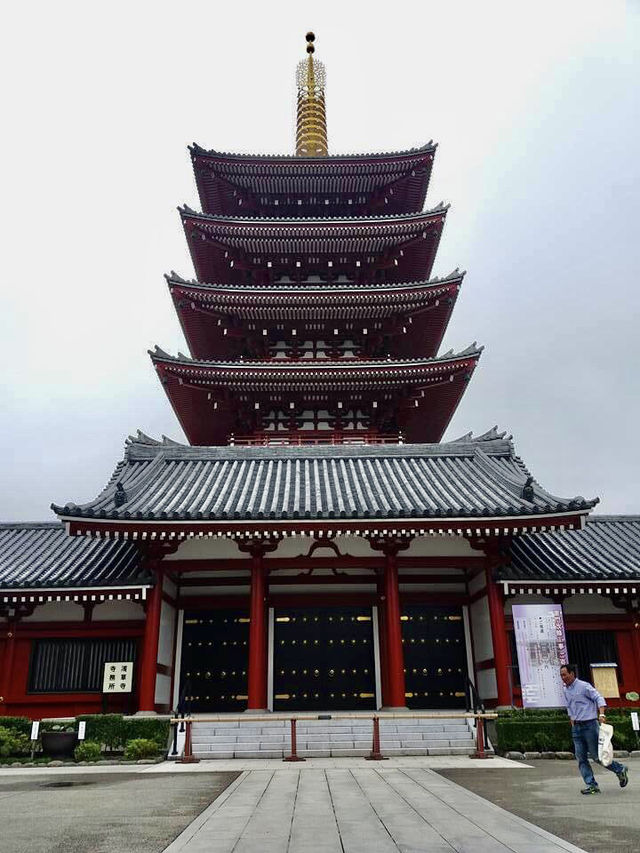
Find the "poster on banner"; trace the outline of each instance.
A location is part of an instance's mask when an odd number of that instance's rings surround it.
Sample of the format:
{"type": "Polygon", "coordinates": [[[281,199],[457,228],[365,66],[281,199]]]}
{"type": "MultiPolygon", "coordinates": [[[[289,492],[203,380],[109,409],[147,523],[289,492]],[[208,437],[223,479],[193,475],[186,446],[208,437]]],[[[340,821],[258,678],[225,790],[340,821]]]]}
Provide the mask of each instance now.
{"type": "Polygon", "coordinates": [[[560,677],[559,669],[561,665],[568,662],[562,607],[558,604],[537,604],[535,605],[513,605],[513,619],[522,694],[523,708],[535,708],[566,707],[563,684],[560,677]]]}

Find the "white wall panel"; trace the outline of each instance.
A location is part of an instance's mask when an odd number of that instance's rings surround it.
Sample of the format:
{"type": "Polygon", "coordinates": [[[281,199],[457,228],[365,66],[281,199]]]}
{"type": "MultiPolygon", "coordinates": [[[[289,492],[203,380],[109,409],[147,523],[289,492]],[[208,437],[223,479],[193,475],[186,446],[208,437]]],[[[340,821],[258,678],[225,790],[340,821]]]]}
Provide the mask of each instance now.
{"type": "Polygon", "coordinates": [[[468,556],[479,557],[478,551],[473,549],[467,539],[462,537],[455,537],[428,536],[414,538],[406,551],[400,552],[400,556],[425,556],[436,557],[441,555],[448,558],[445,563],[449,561],[452,556],[468,556]]]}
{"type": "Polygon", "coordinates": [[[189,539],[181,543],[176,552],[164,558],[162,563],[169,563],[173,560],[196,559],[215,559],[219,558],[240,559],[246,559],[247,555],[241,552],[235,542],[225,538],[211,537],[213,538],[199,538],[189,539]]]}
{"type": "Polygon", "coordinates": [[[156,704],[170,705],[171,693],[171,679],[169,676],[162,674],[158,674],[156,678],[155,696],[154,700],[156,704]]]}
{"type": "Polygon", "coordinates": [[[486,577],[484,572],[481,572],[470,580],[468,586],[470,595],[473,595],[486,587],[486,577]]]}
{"type": "Polygon", "coordinates": [[[491,669],[479,671],[477,674],[477,690],[482,700],[494,699],[497,698],[497,685],[495,669],[491,668],[491,669]]]}
{"type": "Polygon", "coordinates": [[[177,586],[170,578],[166,577],[163,580],[163,592],[167,594],[170,598],[175,598],[177,594],[177,586]]]}
{"type": "Polygon", "coordinates": [[[84,609],[81,605],[74,602],[50,602],[36,607],[34,613],[30,616],[26,617],[20,621],[29,622],[40,622],[83,621],[85,614],[84,609]]]}
{"type": "Polygon", "coordinates": [[[161,613],[159,637],[157,662],[163,665],[169,666],[173,665],[174,634],[176,616],[176,612],[174,607],[163,601],[161,608],[161,613]]]}
{"type": "Polygon", "coordinates": [[[494,657],[493,644],[488,603],[487,598],[483,597],[475,602],[470,606],[470,617],[475,657],[476,662],[480,662],[494,657]]]}
{"type": "Polygon", "coordinates": [[[96,622],[101,621],[139,621],[145,618],[144,608],[140,603],[132,601],[108,601],[99,603],[94,607],[92,615],[92,621],[96,622]]]}
{"type": "Polygon", "coordinates": [[[577,594],[564,600],[563,605],[563,612],[568,615],[575,614],[611,614],[619,615],[625,613],[624,609],[616,608],[609,598],[595,594],[577,594]]]}

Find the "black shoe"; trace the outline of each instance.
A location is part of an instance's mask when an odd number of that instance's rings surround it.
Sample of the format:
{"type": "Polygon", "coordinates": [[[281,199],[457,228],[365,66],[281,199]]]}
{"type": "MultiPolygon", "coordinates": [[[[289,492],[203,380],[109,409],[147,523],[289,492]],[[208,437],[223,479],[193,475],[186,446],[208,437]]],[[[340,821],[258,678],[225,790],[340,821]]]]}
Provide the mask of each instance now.
{"type": "Polygon", "coordinates": [[[581,790],[581,794],[585,795],[598,794],[600,793],[600,788],[596,785],[591,785],[581,790]]]}
{"type": "Polygon", "coordinates": [[[623,788],[628,785],[628,767],[623,765],[623,768],[618,774],[617,773],[620,787],[623,788]]]}

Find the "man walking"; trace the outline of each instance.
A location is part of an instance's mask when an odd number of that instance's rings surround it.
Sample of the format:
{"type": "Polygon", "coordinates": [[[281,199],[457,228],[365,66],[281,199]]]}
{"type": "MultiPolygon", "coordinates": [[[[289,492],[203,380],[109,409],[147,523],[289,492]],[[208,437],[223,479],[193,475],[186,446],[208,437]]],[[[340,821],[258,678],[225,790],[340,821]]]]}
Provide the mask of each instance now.
{"type": "MultiPolygon", "coordinates": [[[[560,674],[565,687],[565,694],[568,712],[572,728],[572,734],[576,757],[579,765],[579,769],[586,786],[580,793],[587,795],[600,793],[600,789],[595,779],[591,765],[588,759],[589,752],[596,761],[598,756],[599,723],[606,721],[605,712],[606,701],[592,685],[576,678],[576,667],[570,663],[560,667],[560,674]]],[[[616,773],[621,788],[627,787],[628,782],[628,768],[614,760],[606,769],[616,773]]]]}

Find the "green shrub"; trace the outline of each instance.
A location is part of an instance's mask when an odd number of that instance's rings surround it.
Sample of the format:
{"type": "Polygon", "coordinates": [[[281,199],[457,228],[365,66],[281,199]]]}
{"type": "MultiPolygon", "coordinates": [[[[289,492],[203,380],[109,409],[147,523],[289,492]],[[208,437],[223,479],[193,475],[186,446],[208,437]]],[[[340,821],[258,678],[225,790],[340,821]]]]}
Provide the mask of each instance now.
{"type": "Polygon", "coordinates": [[[143,738],[136,738],[127,741],[124,753],[124,758],[128,760],[137,760],[156,757],[160,751],[156,740],[143,738]]]}
{"type": "Polygon", "coordinates": [[[24,755],[29,753],[31,748],[30,741],[27,735],[23,734],[18,731],[3,727],[0,727],[0,757],[7,758],[5,757],[24,755]]]}
{"type": "Polygon", "coordinates": [[[79,743],[74,752],[74,757],[76,761],[96,761],[100,759],[102,755],[101,745],[94,741],[86,740],[79,743]]]}
{"type": "Polygon", "coordinates": [[[614,730],[613,740],[612,741],[614,749],[621,750],[633,750],[638,748],[638,739],[633,729],[629,711],[626,709],[613,709],[611,713],[607,713],[607,722],[613,726],[614,730]]]}
{"type": "MultiPolygon", "coordinates": [[[[501,712],[496,722],[497,748],[500,752],[513,751],[573,751],[573,745],[569,720],[565,709],[526,710],[517,709],[501,712]]],[[[614,749],[631,750],[636,748],[637,740],[631,724],[630,709],[614,708],[607,713],[607,719],[614,729],[613,743],[614,749]]]]}
{"type": "Polygon", "coordinates": [[[30,735],[31,727],[31,720],[25,717],[8,717],[0,717],[0,727],[14,731],[15,731],[28,737],[30,735]]]}
{"type": "Polygon", "coordinates": [[[161,752],[167,748],[170,725],[168,720],[162,720],[140,717],[125,720],[126,734],[126,739],[138,739],[142,738],[156,741],[161,752]]]}
{"type": "Polygon", "coordinates": [[[76,718],[77,722],[86,721],[86,738],[102,745],[108,751],[122,751],[128,737],[123,716],[118,714],[82,715],[76,718]]]}
{"type": "Polygon", "coordinates": [[[572,751],[572,741],[570,723],[566,715],[560,719],[547,718],[533,719],[504,718],[500,717],[496,720],[497,748],[501,751],[572,751]]]}
{"type": "Polygon", "coordinates": [[[107,714],[103,715],[86,715],[77,717],[77,722],[86,721],[86,738],[103,745],[107,751],[112,752],[123,750],[127,742],[134,739],[146,739],[155,741],[158,751],[164,750],[168,744],[169,726],[168,721],[151,718],[125,718],[118,714],[107,714]]]}

